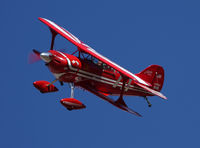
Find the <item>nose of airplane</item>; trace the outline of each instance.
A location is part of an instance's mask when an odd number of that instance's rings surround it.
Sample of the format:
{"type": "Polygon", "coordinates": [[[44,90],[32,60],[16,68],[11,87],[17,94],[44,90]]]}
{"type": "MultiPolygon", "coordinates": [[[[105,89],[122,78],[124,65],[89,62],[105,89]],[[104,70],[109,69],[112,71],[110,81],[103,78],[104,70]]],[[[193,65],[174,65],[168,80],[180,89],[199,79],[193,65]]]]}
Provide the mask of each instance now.
{"type": "Polygon", "coordinates": [[[40,58],[45,62],[48,63],[52,60],[51,57],[52,54],[48,52],[44,52],[40,54],[40,58]]]}

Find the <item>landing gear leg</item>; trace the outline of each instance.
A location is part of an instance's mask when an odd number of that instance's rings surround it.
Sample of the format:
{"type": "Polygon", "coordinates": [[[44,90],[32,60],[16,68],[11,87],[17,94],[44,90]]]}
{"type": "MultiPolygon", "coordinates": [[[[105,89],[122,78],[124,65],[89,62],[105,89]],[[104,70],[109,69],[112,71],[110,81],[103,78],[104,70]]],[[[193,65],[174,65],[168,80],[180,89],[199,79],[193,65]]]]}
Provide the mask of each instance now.
{"type": "MultiPolygon", "coordinates": [[[[75,86],[74,88],[74,83],[69,83],[70,85],[71,90],[71,94],[70,99],[74,99],[74,92],[75,86]]],[[[71,111],[75,108],[74,107],[73,105],[66,105],[68,106],[63,105],[70,111],[71,111]]]]}
{"type": "Polygon", "coordinates": [[[74,98],[74,92],[75,86],[74,88],[74,83],[70,83],[71,91],[71,98],[74,98]]]}
{"type": "Polygon", "coordinates": [[[49,91],[50,89],[50,85],[54,84],[57,80],[56,78],[55,80],[51,82],[51,83],[47,85],[48,89],[49,91]]]}
{"type": "Polygon", "coordinates": [[[60,102],[64,107],[70,111],[73,110],[83,109],[87,107],[83,104],[83,103],[78,100],[74,98],[74,94],[75,84],[73,83],[69,83],[71,88],[71,97],[69,98],[65,98],[60,100],[60,102]]]}
{"type": "Polygon", "coordinates": [[[145,95],[144,98],[148,104],[148,107],[151,107],[152,105],[149,101],[147,97],[145,95]]]}
{"type": "Polygon", "coordinates": [[[59,80],[56,79],[49,84],[48,85],[49,87],[52,83],[53,84],[57,81],[59,80]]]}

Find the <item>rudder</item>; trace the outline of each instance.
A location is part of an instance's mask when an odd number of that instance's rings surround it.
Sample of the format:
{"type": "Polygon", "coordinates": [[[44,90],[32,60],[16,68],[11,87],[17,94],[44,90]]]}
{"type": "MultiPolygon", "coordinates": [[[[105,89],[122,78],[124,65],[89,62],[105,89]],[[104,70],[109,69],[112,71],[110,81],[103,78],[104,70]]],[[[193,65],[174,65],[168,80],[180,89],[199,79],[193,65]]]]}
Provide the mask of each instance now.
{"type": "Polygon", "coordinates": [[[139,73],[137,74],[136,75],[145,81],[151,84],[153,86],[149,87],[157,91],[161,91],[163,85],[164,79],[164,70],[161,66],[157,65],[151,65],[139,73]]]}

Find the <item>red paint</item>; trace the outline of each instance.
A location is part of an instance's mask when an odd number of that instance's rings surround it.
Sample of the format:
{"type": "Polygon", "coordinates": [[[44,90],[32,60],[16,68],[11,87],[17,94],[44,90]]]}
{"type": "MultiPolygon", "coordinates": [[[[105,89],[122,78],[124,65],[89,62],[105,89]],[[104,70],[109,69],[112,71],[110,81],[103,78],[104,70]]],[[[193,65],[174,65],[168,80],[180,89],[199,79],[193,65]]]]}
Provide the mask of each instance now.
{"type": "MultiPolygon", "coordinates": [[[[151,65],[141,72],[135,75],[126,70],[98,53],[90,47],[82,42],[77,38],[63,28],[43,18],[39,18],[43,23],[78,47],[79,56],[71,55],[63,52],[52,50],[48,51],[51,59],[48,64],[46,60],[46,64],[51,72],[53,73],[57,80],[68,83],[72,83],[77,86],[89,91],[94,94],[121,109],[134,114],[140,116],[138,113],[128,108],[122,99],[119,99],[119,101],[115,101],[109,98],[108,95],[115,95],[120,96],[122,93],[122,84],[124,89],[123,95],[138,96],[153,96],[155,95],[165,99],[167,98],[160,92],[162,88],[164,80],[164,71],[162,67],[157,65],[151,65]]],[[[81,102],[73,98],[65,98],[60,101],[63,106],[70,110],[75,109],[80,109],[85,108],[85,105],[81,102]]],[[[51,89],[49,90],[47,86],[50,83],[46,81],[34,81],[34,86],[42,92],[50,92],[57,91],[57,89],[54,85],[50,85],[51,89]]]]}
{"type": "Polygon", "coordinates": [[[61,99],[60,102],[61,104],[69,110],[80,109],[86,108],[86,107],[83,103],[76,99],[72,98],[63,98],[65,99],[61,99]]]}
{"type": "Polygon", "coordinates": [[[148,67],[144,69],[144,70],[137,74],[136,75],[146,81],[152,85],[153,86],[149,87],[157,91],[161,91],[164,81],[164,70],[161,66],[157,65],[152,65],[148,67]]]}
{"type": "Polygon", "coordinates": [[[42,93],[53,92],[58,91],[58,90],[53,84],[49,85],[51,83],[47,81],[35,81],[33,84],[35,87],[36,88],[42,93]]]}

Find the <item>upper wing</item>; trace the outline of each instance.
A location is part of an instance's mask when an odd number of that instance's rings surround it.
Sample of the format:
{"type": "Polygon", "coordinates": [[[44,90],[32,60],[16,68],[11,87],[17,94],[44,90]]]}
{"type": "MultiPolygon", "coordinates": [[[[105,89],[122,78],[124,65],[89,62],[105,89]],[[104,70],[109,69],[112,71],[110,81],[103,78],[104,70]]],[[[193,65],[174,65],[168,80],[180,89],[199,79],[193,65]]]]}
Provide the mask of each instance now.
{"type": "Polygon", "coordinates": [[[151,86],[152,85],[147,82],[146,82],[137,76],[125,69],[115,63],[111,61],[107,58],[97,52],[89,46],[80,41],[79,39],[63,28],[59,26],[53,22],[47,19],[43,18],[39,18],[39,20],[58,33],[75,45],[77,46],[79,50],[83,51],[89,54],[106,64],[118,71],[125,76],[129,78],[134,80],[139,83],[147,86],[151,86]]]}

